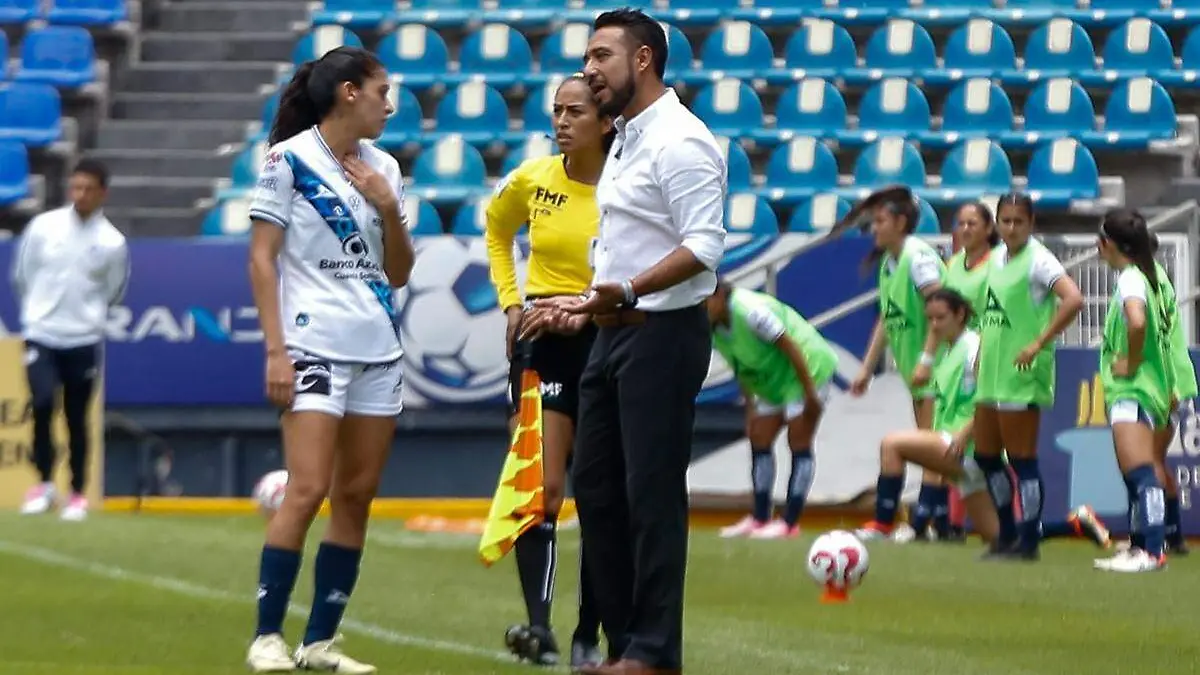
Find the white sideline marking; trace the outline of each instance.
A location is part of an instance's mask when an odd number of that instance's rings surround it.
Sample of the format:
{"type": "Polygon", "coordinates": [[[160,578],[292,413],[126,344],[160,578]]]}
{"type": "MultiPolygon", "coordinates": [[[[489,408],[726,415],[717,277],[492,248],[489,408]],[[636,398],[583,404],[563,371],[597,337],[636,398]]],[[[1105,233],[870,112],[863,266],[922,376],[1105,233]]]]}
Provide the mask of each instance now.
{"type": "MultiPolygon", "coordinates": [[[[0,540],[0,552],[34,561],[83,572],[106,579],[128,582],[163,590],[198,599],[250,604],[246,596],[253,597],[250,592],[245,596],[170,577],[137,573],[115,566],[92,562],[47,549],[0,540]]],[[[341,625],[344,630],[373,638],[390,644],[477,657],[507,663],[516,663],[511,654],[464,644],[404,634],[373,624],[344,618],[341,625]]],[[[290,614],[302,617],[308,617],[309,607],[293,603],[287,608],[290,614]]]]}

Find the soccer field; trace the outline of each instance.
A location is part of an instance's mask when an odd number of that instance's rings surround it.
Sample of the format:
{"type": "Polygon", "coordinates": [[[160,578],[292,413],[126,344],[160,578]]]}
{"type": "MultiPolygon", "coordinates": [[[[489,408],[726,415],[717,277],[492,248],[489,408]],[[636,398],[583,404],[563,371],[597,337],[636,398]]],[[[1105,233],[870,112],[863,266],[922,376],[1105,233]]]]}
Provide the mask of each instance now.
{"type": "MultiPolygon", "coordinates": [[[[1083,543],[1050,543],[1039,565],[976,562],[977,545],[873,544],[870,575],[851,603],[839,607],[818,604],[818,590],[805,574],[803,560],[811,535],[799,541],[722,541],[711,531],[697,530],[692,535],[685,637],[685,671],[694,675],[762,675],[851,673],[931,675],[1161,673],[1196,672],[1200,661],[1200,560],[1176,559],[1165,572],[1124,576],[1103,574],[1090,569],[1096,549],[1083,543]]],[[[256,518],[100,514],[82,524],[0,515],[0,576],[5,588],[0,624],[0,673],[7,675],[147,675],[240,673],[253,622],[257,559],[263,522],[256,518]]],[[[381,673],[452,675],[537,672],[533,667],[514,664],[501,645],[505,626],[524,619],[511,557],[489,571],[476,562],[474,535],[407,533],[398,520],[376,520],[363,570],[344,628],[347,652],[378,665],[381,673]]],[[[574,626],[577,538],[569,532],[562,546],[555,623],[561,641],[567,641],[574,626]]],[[[288,626],[289,639],[300,633],[311,589],[308,558],[288,626]]]]}

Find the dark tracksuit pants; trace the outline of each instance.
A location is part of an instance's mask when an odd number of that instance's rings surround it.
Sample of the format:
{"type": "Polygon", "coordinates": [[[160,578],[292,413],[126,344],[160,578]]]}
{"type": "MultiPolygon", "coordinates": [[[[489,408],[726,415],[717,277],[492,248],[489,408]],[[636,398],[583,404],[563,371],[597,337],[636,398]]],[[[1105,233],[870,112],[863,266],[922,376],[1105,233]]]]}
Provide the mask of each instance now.
{"type": "Polygon", "coordinates": [[[98,370],[100,344],[64,349],[54,349],[26,340],[25,361],[34,419],[32,459],[42,482],[52,482],[56,456],[52,435],[52,424],[59,387],[62,389],[63,405],[69,437],[69,461],[71,472],[71,485],[74,492],[83,493],[87,478],[89,433],[87,415],[98,370]]]}
{"type": "Polygon", "coordinates": [[[586,556],[602,623],[609,643],[610,657],[635,659],[655,668],[681,669],[684,583],[688,538],[688,502],[686,478],[691,452],[696,399],[708,370],[711,352],[711,332],[703,304],[684,309],[644,313],[644,323],[601,327],[580,383],[580,407],[573,472],[577,506],[586,556]]]}

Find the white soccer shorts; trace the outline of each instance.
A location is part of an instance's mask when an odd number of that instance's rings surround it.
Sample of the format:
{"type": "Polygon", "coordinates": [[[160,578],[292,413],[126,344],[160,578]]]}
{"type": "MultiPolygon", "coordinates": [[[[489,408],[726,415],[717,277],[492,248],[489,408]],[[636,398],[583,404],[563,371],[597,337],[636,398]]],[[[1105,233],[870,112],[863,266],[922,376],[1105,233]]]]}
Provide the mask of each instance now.
{"type": "MultiPolygon", "coordinates": [[[[987,485],[985,474],[972,456],[962,458],[962,465],[963,475],[955,482],[960,494],[963,498],[987,489],[987,485]]],[[[952,444],[953,436],[950,432],[939,432],[942,440],[947,448],[952,444]]]]}
{"type": "Polygon", "coordinates": [[[367,364],[335,362],[292,349],[289,353],[295,369],[295,394],[291,412],[318,412],[340,417],[347,415],[394,417],[402,412],[402,366],[400,360],[382,364],[367,364]]]}
{"type": "MultiPolygon", "coordinates": [[[[756,417],[764,417],[782,414],[785,420],[789,422],[801,416],[805,408],[805,399],[801,399],[783,404],[773,404],[756,399],[754,407],[754,413],[756,417]]],[[[817,387],[817,398],[823,404],[827,403],[832,391],[832,383],[828,382],[817,387]]]]}
{"type": "Polygon", "coordinates": [[[1142,423],[1152,429],[1156,428],[1153,418],[1137,400],[1129,399],[1122,399],[1113,402],[1109,410],[1109,418],[1111,426],[1120,423],[1142,423]]]}

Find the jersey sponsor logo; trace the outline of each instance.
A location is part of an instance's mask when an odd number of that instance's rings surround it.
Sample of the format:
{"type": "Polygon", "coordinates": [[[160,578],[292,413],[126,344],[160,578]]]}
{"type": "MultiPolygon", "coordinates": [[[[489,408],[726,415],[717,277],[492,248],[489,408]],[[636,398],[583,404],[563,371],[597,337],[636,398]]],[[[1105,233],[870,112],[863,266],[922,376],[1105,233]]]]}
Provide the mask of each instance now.
{"type": "Polygon", "coordinates": [[[987,300],[981,325],[985,327],[1012,327],[1006,311],[993,291],[990,287],[987,292],[987,300]]]}
{"type": "Polygon", "coordinates": [[[885,306],[884,317],[885,328],[889,331],[903,330],[909,327],[909,322],[907,317],[896,302],[889,297],[885,306]]]}
{"type": "Polygon", "coordinates": [[[323,360],[298,360],[294,363],[295,377],[295,393],[300,394],[330,395],[331,391],[332,372],[330,362],[323,360]]]}

